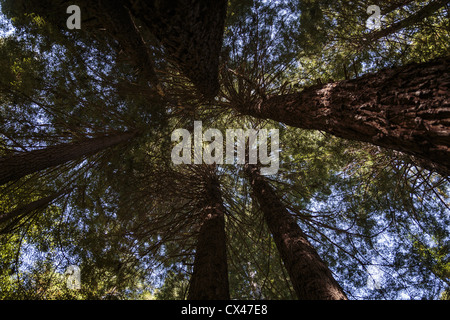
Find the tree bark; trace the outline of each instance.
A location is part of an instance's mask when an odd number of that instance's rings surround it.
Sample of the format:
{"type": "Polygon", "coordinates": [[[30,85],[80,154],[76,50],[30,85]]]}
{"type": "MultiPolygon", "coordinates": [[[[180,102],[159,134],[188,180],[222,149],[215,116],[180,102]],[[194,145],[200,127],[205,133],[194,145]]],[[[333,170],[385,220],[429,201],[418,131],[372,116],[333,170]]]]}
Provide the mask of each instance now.
{"type": "Polygon", "coordinates": [[[292,282],[295,291],[299,299],[304,300],[347,300],[347,296],[337,282],[333,277],[331,272],[312,245],[310,243],[303,232],[287,210],[264,177],[260,175],[258,170],[255,166],[247,165],[246,172],[249,177],[252,187],[252,193],[264,215],[265,220],[268,226],[292,282]]]}
{"type": "Polygon", "coordinates": [[[309,87],[298,93],[270,97],[254,105],[241,105],[236,107],[240,112],[260,118],[278,121],[294,127],[324,131],[346,139],[368,142],[379,146],[404,152],[422,159],[429,169],[436,168],[443,175],[448,175],[450,171],[450,76],[449,69],[450,57],[445,57],[428,62],[383,70],[375,74],[369,74],[359,78],[309,87]]]}
{"type": "Polygon", "coordinates": [[[144,23],[162,44],[171,58],[180,68],[185,75],[190,79],[201,94],[206,98],[213,98],[219,91],[218,73],[219,60],[222,44],[227,5],[227,1],[223,0],[210,1],[196,0],[158,0],[150,1],[130,0],[130,12],[144,23]]]}
{"type": "Polygon", "coordinates": [[[93,138],[77,142],[61,144],[10,156],[0,158],[0,185],[4,184],[10,181],[19,179],[24,176],[47,168],[59,165],[71,160],[75,160],[85,156],[94,154],[105,149],[127,141],[136,135],[136,132],[126,132],[123,133],[93,138]]]}
{"type": "Polygon", "coordinates": [[[205,200],[202,205],[202,224],[199,231],[195,256],[194,267],[189,289],[188,299],[193,300],[226,300],[230,299],[226,247],[225,222],[224,218],[225,210],[222,200],[219,182],[215,175],[207,176],[205,200]]]}

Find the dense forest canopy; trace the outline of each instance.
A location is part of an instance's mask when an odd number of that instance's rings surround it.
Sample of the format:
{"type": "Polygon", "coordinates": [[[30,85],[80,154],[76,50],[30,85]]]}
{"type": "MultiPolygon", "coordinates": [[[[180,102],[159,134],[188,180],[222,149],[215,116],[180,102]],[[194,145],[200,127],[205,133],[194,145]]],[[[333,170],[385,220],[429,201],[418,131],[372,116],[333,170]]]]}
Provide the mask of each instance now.
{"type": "Polygon", "coordinates": [[[288,1],[252,0],[209,1],[190,0],[56,1],[0,0],[0,299],[450,299],[450,47],[450,1],[437,0],[353,1],[309,0],[288,1]],[[243,147],[232,141],[232,149],[247,150],[231,163],[204,159],[225,159],[226,130],[256,132],[260,159],[251,162],[251,136],[243,147]],[[173,163],[174,146],[189,142],[181,155],[198,160],[198,150],[203,151],[203,161],[178,164],[173,163]],[[67,282],[77,269],[82,277],[75,287],[67,282]],[[276,173],[263,174],[269,160],[277,164],[276,173]],[[203,141],[197,142],[195,133],[201,120],[203,141]],[[176,130],[189,135],[177,140],[172,137],[176,130]],[[260,150],[268,149],[264,163],[260,150]],[[73,4],[80,10],[66,10],[73,4]]]}

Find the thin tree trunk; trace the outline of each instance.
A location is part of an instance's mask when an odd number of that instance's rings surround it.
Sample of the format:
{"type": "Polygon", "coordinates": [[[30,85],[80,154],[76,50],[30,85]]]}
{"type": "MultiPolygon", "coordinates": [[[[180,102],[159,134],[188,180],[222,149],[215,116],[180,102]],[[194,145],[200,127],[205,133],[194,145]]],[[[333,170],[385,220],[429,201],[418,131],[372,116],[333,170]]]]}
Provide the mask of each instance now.
{"type": "Polygon", "coordinates": [[[70,191],[69,189],[65,189],[51,195],[37,200],[27,204],[27,205],[17,208],[11,211],[6,213],[0,214],[0,225],[9,222],[8,226],[0,230],[0,234],[8,232],[12,227],[17,224],[17,222],[26,216],[28,216],[34,212],[42,209],[47,207],[55,200],[64,194],[70,191]]]}
{"type": "Polygon", "coordinates": [[[335,279],[333,277],[331,272],[312,245],[310,243],[303,232],[282,203],[271,187],[255,166],[247,165],[246,172],[250,179],[252,187],[252,192],[259,204],[285,266],[287,270],[298,298],[302,300],[347,300],[346,295],[335,279]]]}
{"type": "MultiPolygon", "coordinates": [[[[388,27],[384,29],[372,32],[362,37],[364,42],[369,43],[373,42],[380,38],[387,36],[396,32],[404,28],[415,24],[421,21],[430,16],[446,5],[448,4],[449,0],[435,0],[426,5],[415,13],[408,17],[395,23],[388,27]]],[[[386,8],[389,9],[381,13],[384,14],[388,12],[390,8],[386,8]]]]}
{"type": "Polygon", "coordinates": [[[368,142],[379,146],[404,152],[422,159],[428,169],[436,168],[442,175],[449,175],[450,168],[450,56],[425,63],[383,70],[375,74],[369,74],[357,79],[347,80],[306,88],[302,92],[271,97],[255,105],[241,105],[236,108],[243,113],[260,118],[275,120],[298,128],[321,130],[346,139],[368,142]]]}
{"type": "Polygon", "coordinates": [[[92,138],[77,142],[61,144],[10,156],[0,158],[0,185],[10,181],[18,179],[26,175],[51,167],[59,165],[71,160],[75,160],[85,156],[94,154],[105,149],[127,141],[136,135],[135,131],[100,137],[92,138]]]}
{"type": "Polygon", "coordinates": [[[224,218],[225,210],[222,200],[219,182],[215,175],[207,176],[205,200],[202,206],[202,224],[199,231],[196,250],[193,273],[190,282],[188,299],[193,300],[226,300],[230,299],[229,291],[228,272],[226,248],[225,222],[224,218]]]}

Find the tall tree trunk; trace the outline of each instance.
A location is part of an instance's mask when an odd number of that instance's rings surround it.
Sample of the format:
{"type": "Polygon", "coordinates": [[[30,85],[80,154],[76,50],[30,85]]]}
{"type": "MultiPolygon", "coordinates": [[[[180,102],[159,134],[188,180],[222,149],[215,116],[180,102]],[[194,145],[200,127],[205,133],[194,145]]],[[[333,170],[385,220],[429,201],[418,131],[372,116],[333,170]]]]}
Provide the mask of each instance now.
{"type": "Polygon", "coordinates": [[[260,118],[275,120],[298,128],[321,130],[346,139],[368,142],[379,146],[404,152],[423,159],[429,169],[437,169],[442,175],[448,175],[450,171],[450,56],[425,63],[383,70],[375,74],[369,74],[359,78],[310,87],[296,93],[270,97],[255,105],[242,105],[236,107],[243,113],[260,118]]]}
{"type": "Polygon", "coordinates": [[[222,200],[219,182],[214,173],[206,178],[205,196],[202,206],[202,224],[199,231],[196,250],[193,273],[190,282],[188,299],[195,300],[226,300],[230,299],[229,290],[225,227],[224,215],[225,211],[222,200]]]}
{"type": "Polygon", "coordinates": [[[130,12],[144,23],[162,44],[172,60],[177,64],[185,75],[190,79],[201,94],[208,98],[212,98],[219,92],[218,71],[219,59],[222,46],[223,35],[228,1],[224,0],[207,1],[195,0],[176,0],[172,1],[162,0],[150,1],[130,0],[130,12]]]}
{"type": "Polygon", "coordinates": [[[331,272],[312,245],[310,243],[303,232],[282,203],[271,187],[255,166],[247,165],[246,172],[250,179],[252,187],[252,193],[258,202],[281,257],[290,277],[295,291],[299,299],[306,300],[347,300],[346,295],[335,279],[333,277],[331,272]]]}
{"type": "MultiPolygon", "coordinates": [[[[154,68],[154,62],[146,45],[127,8],[125,7],[126,1],[120,1],[102,0],[97,3],[98,7],[95,7],[97,17],[104,25],[110,35],[117,40],[119,44],[124,50],[124,55],[131,59],[137,70],[139,79],[150,82],[153,87],[157,87],[158,81],[154,68]]],[[[93,6],[91,2],[89,6],[93,6]]]]}
{"type": "Polygon", "coordinates": [[[88,139],[72,143],[61,144],[10,156],[0,158],[0,185],[10,181],[18,179],[26,175],[51,167],[62,164],[68,161],[78,159],[84,156],[91,155],[105,149],[127,141],[137,134],[135,132],[127,132],[123,133],[88,139]]]}

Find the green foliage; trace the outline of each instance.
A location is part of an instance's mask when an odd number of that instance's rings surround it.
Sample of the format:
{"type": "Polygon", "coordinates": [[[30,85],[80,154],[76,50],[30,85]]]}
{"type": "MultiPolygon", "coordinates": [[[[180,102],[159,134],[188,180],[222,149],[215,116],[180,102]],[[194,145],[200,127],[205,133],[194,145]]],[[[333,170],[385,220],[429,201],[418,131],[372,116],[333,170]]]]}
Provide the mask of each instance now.
{"type": "MultiPolygon", "coordinates": [[[[141,31],[154,55],[164,94],[138,80],[132,65],[122,54],[109,30],[100,30],[87,22],[80,32],[70,32],[61,27],[62,17],[21,9],[22,1],[2,0],[2,11],[15,28],[13,33],[0,39],[0,154],[4,156],[50,145],[127,130],[139,130],[138,137],[126,144],[25,177],[0,188],[0,215],[67,187],[72,190],[48,206],[22,219],[12,233],[0,234],[0,299],[185,299],[188,291],[199,221],[198,201],[203,191],[195,166],[172,166],[170,133],[177,128],[192,129],[194,120],[202,120],[204,128],[277,128],[280,133],[280,171],[268,179],[350,297],[356,299],[439,298],[448,299],[450,231],[449,210],[449,180],[421,168],[412,157],[365,144],[342,140],[318,131],[306,131],[238,114],[234,111],[239,104],[255,104],[270,96],[293,92],[314,84],[341,80],[395,65],[426,60],[449,53],[448,7],[408,26],[368,43],[363,40],[371,34],[365,27],[367,1],[229,1],[221,64],[221,94],[213,101],[203,102],[143,26],[141,31]],[[68,290],[64,271],[71,264],[81,266],[81,290],[68,290]],[[367,289],[368,268],[375,263],[383,273],[381,290],[367,289]]],[[[231,297],[241,299],[295,299],[294,294],[280,256],[264,222],[259,208],[250,195],[250,187],[239,166],[223,164],[218,170],[225,204],[229,277],[231,297]]],[[[427,1],[380,1],[384,28],[406,18],[426,5],[427,1]]]]}

